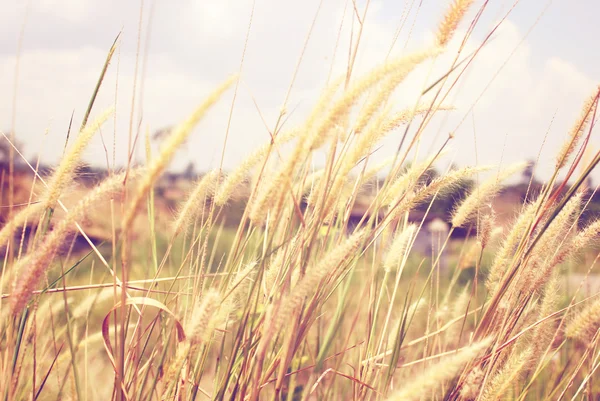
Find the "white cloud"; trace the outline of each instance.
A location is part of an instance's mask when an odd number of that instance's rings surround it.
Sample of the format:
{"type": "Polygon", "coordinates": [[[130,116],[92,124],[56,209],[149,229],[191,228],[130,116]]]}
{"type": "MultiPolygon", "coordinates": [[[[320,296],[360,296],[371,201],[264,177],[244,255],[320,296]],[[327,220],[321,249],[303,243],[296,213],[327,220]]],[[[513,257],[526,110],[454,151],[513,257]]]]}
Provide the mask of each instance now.
{"type": "MultiPolygon", "coordinates": [[[[121,51],[115,55],[95,109],[97,113],[114,102],[118,64],[119,74],[117,129],[118,160],[125,160],[139,8],[130,4],[95,1],[71,8],[71,1],[46,0],[41,4],[35,4],[27,29],[21,61],[17,110],[17,131],[29,155],[38,152],[39,140],[51,120],[51,143],[44,146],[41,155],[55,162],[62,152],[65,131],[73,108],[78,124],[86,106],[112,39],[123,23],[125,28],[121,51]],[[69,10],[60,19],[61,10],[69,10]]],[[[495,163],[500,161],[499,151],[507,138],[503,162],[535,157],[554,112],[558,112],[548,139],[544,162],[551,163],[551,153],[558,147],[584,99],[594,87],[594,81],[573,64],[556,55],[543,59],[526,40],[494,79],[495,74],[522,39],[523,32],[507,20],[494,38],[476,59],[449,99],[459,110],[433,124],[421,146],[424,151],[458,125],[490,80],[495,80],[474,108],[479,161],[495,163]]],[[[220,81],[238,69],[252,1],[215,1],[171,3],[158,1],[156,5],[144,88],[142,132],[153,131],[181,120],[220,81]]],[[[257,0],[243,71],[243,82],[238,95],[225,162],[226,167],[232,167],[258,143],[268,140],[269,136],[255,107],[253,97],[269,125],[273,124],[287,91],[318,2],[257,0]]],[[[323,4],[292,92],[288,109],[297,109],[290,121],[300,121],[326,81],[344,8],[344,1],[330,1],[323,4]]],[[[231,100],[230,92],[196,132],[174,164],[181,168],[190,158],[202,169],[218,164],[231,100]]],[[[389,18],[389,4],[376,1],[366,22],[354,73],[359,74],[385,59],[399,18],[389,18]]],[[[424,66],[412,76],[396,97],[397,104],[413,104],[415,97],[424,84],[440,76],[454,55],[450,53],[437,59],[434,67],[424,66]]],[[[460,127],[454,146],[458,163],[475,162],[472,119],[468,116],[460,127]]],[[[12,92],[15,57],[7,42],[0,42],[0,91],[5,94],[12,92]]],[[[352,9],[348,8],[335,62],[336,70],[342,72],[347,60],[352,9]]],[[[6,95],[0,99],[0,122],[5,129],[9,128],[12,100],[6,95]]],[[[411,31],[410,50],[431,42],[431,32],[411,31]]],[[[7,12],[12,21],[0,20],[18,30],[23,11],[15,8],[7,12]]],[[[105,154],[98,142],[87,159],[95,163],[104,163],[105,154]]],[[[104,139],[111,144],[113,128],[109,123],[103,130],[104,139]]],[[[385,141],[386,149],[396,149],[398,134],[385,141]]],[[[400,54],[404,45],[402,37],[391,54],[400,54]]],[[[432,29],[436,20],[422,16],[432,29]]],[[[468,44],[468,50],[476,48],[477,43],[473,38],[468,44]]]]}

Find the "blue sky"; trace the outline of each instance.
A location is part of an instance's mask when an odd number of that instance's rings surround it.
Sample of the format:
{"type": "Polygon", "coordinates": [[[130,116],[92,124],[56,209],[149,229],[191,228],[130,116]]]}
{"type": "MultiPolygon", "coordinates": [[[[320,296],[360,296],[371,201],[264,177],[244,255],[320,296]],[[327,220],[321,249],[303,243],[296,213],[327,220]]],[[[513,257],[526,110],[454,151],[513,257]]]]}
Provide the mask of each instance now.
{"type": "MultiPolygon", "coordinates": [[[[536,159],[543,142],[539,171],[546,176],[553,165],[553,157],[584,102],[600,81],[600,57],[595,50],[600,27],[595,18],[600,12],[599,2],[579,0],[521,0],[447,100],[458,109],[433,121],[414,157],[422,157],[452,130],[457,134],[447,158],[459,164],[504,164],[525,159],[536,159]]],[[[39,154],[46,162],[56,162],[62,153],[66,129],[73,110],[76,124],[80,121],[111,42],[122,28],[122,42],[99,96],[95,113],[117,102],[116,126],[110,121],[86,154],[86,161],[102,166],[112,162],[112,149],[106,155],[101,140],[110,148],[115,139],[117,165],[125,161],[134,73],[140,3],[136,1],[100,0],[33,0],[26,2],[11,0],[3,4],[0,25],[0,128],[7,132],[11,127],[13,109],[12,92],[17,82],[15,130],[28,158],[39,154]],[[17,41],[24,26],[18,78],[15,74],[17,41]]],[[[252,0],[145,1],[143,10],[142,55],[138,69],[136,116],[141,132],[152,132],[179,122],[217,83],[238,70],[250,17],[252,0]]],[[[256,0],[242,73],[242,84],[236,101],[224,163],[230,169],[253,148],[270,139],[262,118],[271,127],[283,102],[308,31],[320,1],[256,0]]],[[[371,1],[355,71],[360,74],[384,60],[397,30],[402,25],[399,38],[391,51],[393,57],[431,44],[435,27],[448,5],[446,0],[371,1]]],[[[290,126],[303,119],[325,83],[333,61],[334,71],[343,71],[351,31],[352,1],[343,0],[323,0],[287,108],[292,111],[290,126]],[[342,19],[340,44],[334,58],[335,43],[342,19]]],[[[180,169],[192,160],[200,171],[219,165],[232,95],[231,91],[194,133],[173,164],[180,169]]],[[[414,104],[415,94],[446,66],[457,46],[455,42],[445,55],[415,72],[393,100],[400,107],[414,104]]],[[[492,27],[513,5],[513,1],[491,0],[467,47],[473,50],[492,27]]],[[[376,157],[383,160],[398,142],[401,131],[386,139],[376,157]]],[[[356,1],[359,11],[364,10],[365,0],[356,1]]],[[[470,17],[456,36],[461,39],[470,17]]],[[[470,16],[484,1],[477,0],[470,16]]],[[[593,137],[592,144],[595,150],[600,143],[593,137]]],[[[136,156],[142,158],[142,148],[136,156]]]]}

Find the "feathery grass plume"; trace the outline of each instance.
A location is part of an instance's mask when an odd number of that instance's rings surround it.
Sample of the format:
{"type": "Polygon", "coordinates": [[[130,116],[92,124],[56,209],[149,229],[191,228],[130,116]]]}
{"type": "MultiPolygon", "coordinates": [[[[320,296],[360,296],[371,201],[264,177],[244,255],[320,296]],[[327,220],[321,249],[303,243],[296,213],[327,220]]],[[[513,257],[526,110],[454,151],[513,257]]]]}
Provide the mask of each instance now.
{"type": "Polygon", "coordinates": [[[423,371],[419,376],[407,381],[403,382],[404,386],[386,399],[389,401],[405,401],[418,400],[422,398],[424,394],[436,389],[442,385],[444,381],[452,379],[457,376],[465,365],[479,356],[489,345],[491,341],[486,339],[459,350],[451,356],[443,359],[439,362],[423,371]]]}
{"type": "Polygon", "coordinates": [[[170,366],[165,376],[165,383],[171,387],[176,384],[186,360],[190,354],[200,345],[209,342],[212,336],[213,331],[216,318],[215,313],[221,300],[218,292],[214,289],[209,289],[202,298],[194,307],[191,315],[186,326],[186,341],[178,346],[175,358],[170,364],[170,366]]]}
{"type": "Polygon", "coordinates": [[[407,170],[392,182],[381,196],[383,200],[383,203],[388,205],[392,204],[394,200],[406,193],[406,191],[415,185],[421,176],[422,177],[430,169],[435,160],[443,154],[438,155],[433,155],[420,162],[414,163],[406,169],[407,170]]]}
{"type": "MultiPolygon", "coordinates": [[[[119,173],[104,180],[91,191],[72,208],[67,213],[44,239],[42,244],[16,264],[12,272],[19,274],[11,299],[11,313],[16,314],[21,312],[31,298],[33,293],[66,236],[74,230],[76,221],[81,218],[99,201],[110,195],[122,187],[126,173],[119,173]]],[[[129,177],[139,174],[140,170],[133,170],[129,172],[129,177]]]]}
{"type": "Polygon", "coordinates": [[[573,219],[579,210],[582,200],[583,192],[579,192],[568,201],[560,212],[554,219],[542,235],[536,247],[532,252],[528,268],[520,272],[519,282],[517,289],[521,291],[534,291],[539,292],[550,277],[552,272],[556,266],[561,260],[557,257],[561,255],[563,249],[570,246],[570,239],[568,236],[574,223],[573,219]]]}
{"type": "Polygon", "coordinates": [[[522,170],[527,165],[523,163],[518,163],[508,168],[496,176],[490,178],[479,185],[460,205],[453,214],[452,221],[452,225],[455,227],[461,227],[472,219],[471,218],[477,214],[477,212],[482,205],[488,203],[498,192],[501,188],[501,182],[516,173],[522,170]]]}
{"type": "MultiPolygon", "coordinates": [[[[530,363],[531,367],[541,358],[544,356],[546,349],[550,346],[557,328],[557,321],[548,319],[536,326],[532,334],[532,357],[530,363]]],[[[543,289],[543,295],[539,306],[538,315],[538,321],[543,319],[555,312],[559,303],[561,291],[560,284],[560,277],[557,271],[550,272],[550,277],[543,289]]]]}
{"type": "Polygon", "coordinates": [[[399,214],[409,210],[433,196],[445,193],[464,179],[472,175],[489,169],[490,167],[482,166],[484,167],[467,167],[449,172],[435,179],[428,185],[423,186],[417,189],[411,197],[404,193],[399,194],[390,205],[394,208],[390,220],[394,220],[399,214]]]}
{"type": "MultiPolygon", "coordinates": [[[[367,74],[350,85],[339,100],[334,104],[318,126],[305,125],[300,131],[306,133],[300,137],[298,143],[286,163],[273,179],[264,184],[251,204],[249,216],[251,221],[257,226],[261,226],[265,221],[270,205],[277,208],[281,203],[282,195],[290,182],[298,162],[306,158],[311,152],[324,144],[331,134],[340,129],[350,110],[363,95],[381,80],[392,76],[405,74],[406,66],[417,65],[428,58],[439,53],[440,49],[432,48],[424,51],[414,53],[391,61],[373,69],[367,74]]],[[[313,119],[309,124],[316,123],[313,119]]]]}
{"type": "Polygon", "coordinates": [[[485,375],[481,367],[477,366],[468,374],[461,388],[460,393],[462,399],[471,401],[476,399],[478,395],[481,390],[481,385],[485,376],[485,375]]]}
{"type": "Polygon", "coordinates": [[[385,122],[382,129],[385,133],[392,131],[409,122],[415,117],[427,113],[431,109],[432,112],[453,110],[456,109],[452,106],[445,106],[441,105],[436,107],[430,105],[424,104],[420,105],[414,110],[408,108],[400,111],[395,114],[385,122]]]}
{"type": "Polygon", "coordinates": [[[235,189],[245,180],[247,175],[250,171],[253,168],[266,158],[271,150],[272,146],[282,145],[296,138],[300,133],[299,129],[292,129],[292,130],[284,132],[274,137],[274,142],[264,145],[242,161],[234,171],[227,175],[221,184],[217,188],[214,199],[216,205],[220,206],[225,205],[230,198],[235,189]]]}
{"type": "Polygon", "coordinates": [[[268,181],[263,181],[262,185],[259,185],[249,202],[249,218],[255,226],[259,227],[263,225],[270,210],[279,207],[281,194],[284,193],[287,183],[293,178],[284,171],[278,171],[273,177],[269,177],[268,181]]]}
{"type": "MultiPolygon", "coordinates": [[[[396,72],[385,78],[377,92],[370,98],[365,106],[359,112],[354,128],[355,133],[361,133],[363,130],[380,109],[389,99],[392,94],[396,89],[416,67],[428,58],[418,58],[412,60],[412,62],[403,64],[396,72]]],[[[407,114],[407,119],[417,113],[407,114]]],[[[435,55],[434,53],[429,56],[435,55]]]]}
{"type": "MultiPolygon", "coordinates": [[[[600,220],[596,220],[574,235],[572,239],[564,238],[564,243],[559,248],[554,250],[550,249],[552,257],[552,260],[544,267],[548,269],[561,263],[578,252],[587,249],[600,235],[600,220]]],[[[543,278],[543,274],[539,274],[540,278],[543,278]]]]}
{"type": "Polygon", "coordinates": [[[329,217],[333,213],[336,204],[343,205],[343,200],[342,192],[348,181],[348,175],[350,172],[381,138],[381,127],[387,115],[387,109],[378,114],[375,120],[370,123],[366,132],[359,136],[357,141],[352,148],[347,151],[343,156],[339,169],[333,178],[333,182],[328,192],[323,195],[327,197],[323,207],[329,217]]]}
{"type": "Polygon", "coordinates": [[[218,170],[212,170],[205,174],[195,185],[194,189],[189,196],[187,200],[180,210],[173,226],[175,235],[179,234],[184,229],[186,225],[191,225],[193,221],[204,204],[208,196],[212,195],[218,174],[218,170]]]}
{"type": "MultiPolygon", "coordinates": [[[[392,159],[388,159],[366,170],[365,172],[358,177],[356,181],[347,179],[343,188],[339,189],[341,198],[342,196],[346,201],[352,197],[355,193],[355,187],[360,191],[362,184],[369,182],[374,177],[384,168],[391,164],[392,159]]],[[[319,194],[318,188],[315,184],[322,178],[325,172],[324,170],[318,170],[307,177],[301,190],[295,190],[295,193],[304,194],[309,188],[311,191],[306,197],[306,201],[307,205],[315,205],[319,194]]],[[[341,205],[345,205],[344,199],[336,202],[341,205]]],[[[340,183],[335,185],[341,185],[340,183]]]]}
{"type": "Polygon", "coordinates": [[[235,273],[233,278],[229,282],[224,296],[226,297],[223,301],[227,303],[228,309],[232,309],[235,307],[240,307],[245,300],[246,302],[246,295],[248,294],[249,282],[255,281],[250,274],[256,267],[258,263],[255,260],[246,264],[242,269],[235,273]]]}
{"type": "Polygon", "coordinates": [[[53,207],[56,202],[59,198],[64,188],[72,183],[73,175],[79,164],[79,161],[83,152],[89,143],[95,133],[114,112],[114,108],[110,108],[101,114],[93,123],[88,125],[80,132],[75,141],[67,153],[63,157],[61,162],[51,177],[48,182],[47,189],[42,198],[42,204],[45,204],[44,208],[53,207]]]}
{"type": "Polygon", "coordinates": [[[588,225],[575,236],[572,242],[572,246],[567,248],[575,251],[585,249],[594,241],[598,239],[600,235],[600,219],[598,219],[588,225]]]}
{"type": "Polygon", "coordinates": [[[291,291],[289,295],[283,299],[276,316],[272,316],[273,320],[270,329],[273,332],[277,332],[283,325],[297,307],[308,297],[316,291],[323,279],[331,274],[335,274],[337,269],[356,256],[356,252],[362,244],[367,234],[367,230],[363,229],[354,233],[342,243],[324,255],[314,267],[308,269],[305,275],[291,291]]]}
{"type": "Polygon", "coordinates": [[[353,169],[363,157],[365,157],[371,150],[386,134],[382,129],[384,123],[387,119],[390,107],[386,107],[369,123],[366,130],[362,134],[357,136],[357,142],[343,155],[343,161],[340,168],[340,175],[343,175],[353,169]]]}
{"type": "Polygon", "coordinates": [[[443,19],[438,28],[436,35],[436,44],[440,47],[446,47],[456,30],[460,22],[474,1],[475,0],[453,0],[443,19]]]}
{"type": "MultiPolygon", "coordinates": [[[[319,121],[326,120],[326,117],[319,117],[323,111],[321,108],[315,108],[305,123],[299,128],[294,131],[300,134],[298,142],[292,152],[286,159],[283,166],[268,179],[262,179],[251,195],[247,207],[249,211],[248,215],[251,222],[256,226],[262,226],[271,207],[279,207],[282,194],[291,182],[295,170],[297,165],[302,159],[306,158],[313,148],[317,148],[323,145],[329,138],[325,135],[322,136],[311,134],[314,130],[314,125],[319,121]]],[[[326,104],[333,96],[337,87],[343,80],[338,80],[333,85],[329,86],[321,96],[318,104],[326,104]]],[[[235,184],[236,177],[241,177],[245,174],[246,166],[243,165],[233,173],[231,180],[224,187],[230,187],[235,184]]],[[[223,194],[219,196],[219,202],[222,202],[225,197],[225,190],[223,190],[223,194]]],[[[264,150],[268,153],[270,143],[264,150]]]]}
{"type": "Polygon", "coordinates": [[[351,84],[347,90],[337,102],[332,107],[327,116],[318,128],[312,132],[307,137],[307,141],[310,149],[314,149],[313,142],[320,138],[333,128],[337,126],[344,126],[343,121],[347,116],[350,110],[363,95],[377,84],[383,80],[403,80],[408,73],[418,65],[427,59],[438,54],[441,50],[436,47],[413,53],[388,62],[373,69],[368,73],[351,84]]]}
{"type": "Polygon", "coordinates": [[[408,248],[411,243],[413,238],[416,231],[416,224],[410,224],[400,233],[396,235],[391,245],[383,264],[385,272],[390,272],[396,268],[400,260],[405,257],[405,253],[407,252],[408,248]]]}
{"type": "Polygon", "coordinates": [[[7,244],[10,238],[14,236],[16,230],[25,225],[30,218],[34,218],[40,215],[45,209],[45,204],[41,202],[37,202],[28,205],[17,212],[0,230],[0,248],[7,244]]]}
{"type": "MultiPolygon", "coordinates": [[[[380,172],[384,168],[392,163],[392,159],[388,159],[365,171],[355,180],[346,178],[345,182],[339,182],[335,185],[342,186],[337,188],[338,196],[329,195],[329,199],[336,198],[335,202],[343,208],[351,198],[356,195],[356,191],[360,191],[363,184],[368,182],[380,172]]],[[[306,189],[313,188],[306,198],[307,205],[315,205],[318,195],[318,190],[313,182],[308,181],[309,177],[313,178],[314,181],[317,178],[321,179],[324,174],[325,170],[320,170],[310,175],[307,179],[305,186],[306,189]]],[[[304,194],[304,191],[299,192],[304,194]]],[[[334,188],[330,191],[333,192],[334,188]]]]}
{"type": "MultiPolygon", "coordinates": [[[[342,74],[337,78],[322,91],[311,113],[304,124],[302,126],[301,132],[305,133],[312,132],[316,124],[320,123],[327,118],[327,113],[333,103],[333,99],[341,85],[346,79],[346,75],[342,74]]],[[[328,138],[326,135],[319,138],[312,138],[312,142],[310,146],[313,149],[317,149],[324,145],[328,138]]]]}
{"type": "Polygon", "coordinates": [[[175,357],[170,363],[169,369],[167,371],[165,375],[164,381],[166,385],[172,388],[178,384],[184,384],[185,380],[180,378],[183,368],[191,348],[190,344],[186,341],[185,343],[178,345],[175,357]]]}
{"type": "Polygon", "coordinates": [[[597,106],[600,89],[600,85],[596,90],[593,95],[588,98],[584,104],[579,118],[572,127],[565,142],[557,155],[556,164],[556,168],[559,169],[563,167],[581,139],[583,133],[594,115],[594,110],[597,106]]]}
{"type": "Polygon", "coordinates": [[[75,141],[58,166],[48,181],[47,188],[41,198],[40,202],[29,205],[21,210],[12,217],[11,221],[4,225],[0,231],[0,247],[4,246],[14,234],[16,230],[24,225],[29,218],[37,215],[47,208],[54,206],[65,188],[72,183],[73,176],[80,162],[81,155],[98,129],[110,116],[115,111],[112,107],[101,114],[93,123],[88,125],[80,132],[75,141]]]}
{"type": "Polygon", "coordinates": [[[286,265],[295,259],[298,248],[298,236],[294,236],[290,241],[289,244],[283,246],[275,253],[267,267],[263,276],[263,286],[267,297],[274,290],[276,282],[286,265]]]}
{"type": "Polygon", "coordinates": [[[148,167],[145,176],[139,185],[130,205],[125,211],[122,227],[129,227],[132,223],[138,208],[155,181],[165,168],[178,148],[186,139],[194,128],[205,115],[208,111],[220,98],[223,94],[236,80],[237,76],[233,75],[212,92],[205,100],[185,121],[174,128],[167,140],[164,148],[148,167]]]}
{"type": "Polygon", "coordinates": [[[296,184],[294,188],[294,192],[300,196],[305,196],[305,200],[307,205],[314,206],[317,200],[318,194],[318,184],[325,174],[325,169],[320,169],[311,173],[301,182],[296,184]],[[306,192],[310,190],[310,192],[306,192]]]}
{"type": "Polygon", "coordinates": [[[532,355],[532,348],[527,348],[517,352],[513,351],[506,361],[487,382],[481,392],[480,401],[493,401],[503,399],[502,396],[513,384],[529,363],[532,355]]]}
{"type": "Polygon", "coordinates": [[[583,344],[589,344],[600,328],[600,299],[595,299],[594,301],[583,309],[566,324],[565,333],[568,338],[576,339],[583,344]]]}
{"type": "Polygon", "coordinates": [[[494,261],[488,275],[486,282],[486,287],[490,293],[493,293],[505,273],[523,236],[527,235],[527,228],[535,218],[538,208],[543,200],[540,196],[537,200],[526,206],[512,226],[500,249],[495,256],[494,261]]]}
{"type": "Polygon", "coordinates": [[[329,193],[328,199],[330,207],[326,207],[323,219],[323,221],[329,224],[333,222],[333,218],[337,215],[343,215],[349,206],[350,207],[351,200],[357,196],[357,192],[361,189],[356,187],[358,186],[356,180],[350,180],[343,183],[341,188],[337,192],[335,198],[329,193]]]}
{"type": "Polygon", "coordinates": [[[217,290],[213,289],[209,289],[202,297],[202,299],[194,306],[193,311],[186,328],[186,333],[187,341],[193,346],[208,342],[212,335],[213,327],[215,323],[215,319],[216,311],[221,301],[221,298],[217,290]]]}
{"type": "Polygon", "coordinates": [[[495,212],[493,207],[489,213],[484,215],[481,219],[481,223],[477,233],[478,235],[478,241],[481,245],[482,249],[484,249],[492,238],[494,233],[495,223],[495,212]]]}

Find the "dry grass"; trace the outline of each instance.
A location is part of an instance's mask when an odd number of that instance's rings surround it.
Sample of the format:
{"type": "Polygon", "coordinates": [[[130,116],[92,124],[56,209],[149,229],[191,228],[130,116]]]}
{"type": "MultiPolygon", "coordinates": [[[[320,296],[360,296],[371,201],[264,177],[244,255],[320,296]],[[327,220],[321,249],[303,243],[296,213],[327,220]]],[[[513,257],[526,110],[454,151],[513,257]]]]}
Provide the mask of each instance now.
{"type": "MultiPolygon", "coordinates": [[[[83,148],[108,115],[83,128],[73,148],[30,205],[15,213],[0,231],[4,255],[0,286],[0,394],[5,401],[30,399],[127,400],[514,400],[595,399],[600,392],[596,377],[600,361],[600,304],[597,295],[583,299],[560,286],[567,262],[580,263],[580,253],[597,242],[599,222],[581,228],[578,221],[586,205],[580,186],[600,159],[598,153],[587,167],[576,157],[564,182],[557,175],[577,149],[599,101],[596,94],[586,104],[555,165],[555,173],[535,202],[525,206],[499,242],[494,211],[488,206],[504,180],[523,166],[512,167],[479,184],[448,217],[449,231],[432,233],[430,256],[414,251],[419,235],[428,232],[424,222],[410,222],[409,215],[418,206],[427,205],[471,176],[488,168],[478,166],[449,170],[435,179],[425,179],[453,136],[436,153],[405,168],[433,114],[448,108],[416,98],[413,109],[396,111],[390,101],[392,94],[423,62],[443,52],[472,1],[455,0],[439,26],[434,46],[376,67],[362,77],[343,76],[327,87],[306,120],[296,128],[274,134],[274,140],[256,151],[228,176],[214,169],[198,181],[174,217],[157,213],[153,188],[185,137],[235,81],[232,77],[212,93],[165,141],[166,145],[144,168],[111,175],[69,209],[64,206],[83,148]],[[98,247],[89,241],[90,252],[82,257],[69,251],[77,236],[87,238],[81,223],[101,202],[111,229],[110,241],[98,247]],[[392,160],[371,164],[372,151],[388,133],[413,123],[419,115],[421,124],[392,160]],[[252,191],[237,228],[226,226],[226,208],[237,185],[248,180],[252,191]],[[359,222],[350,220],[356,201],[367,186],[372,189],[366,211],[359,222]],[[324,169],[314,172],[311,158],[318,148],[327,153],[324,169]],[[454,239],[453,234],[460,226],[474,230],[476,241],[454,239]],[[281,162],[278,146],[293,141],[294,148],[281,162]],[[30,218],[38,222],[24,245],[24,226],[30,218]],[[386,179],[372,188],[372,178],[388,167],[386,179]],[[53,208],[64,208],[63,218],[57,221],[53,208]]],[[[447,96],[440,80],[435,98],[447,96]]]]}

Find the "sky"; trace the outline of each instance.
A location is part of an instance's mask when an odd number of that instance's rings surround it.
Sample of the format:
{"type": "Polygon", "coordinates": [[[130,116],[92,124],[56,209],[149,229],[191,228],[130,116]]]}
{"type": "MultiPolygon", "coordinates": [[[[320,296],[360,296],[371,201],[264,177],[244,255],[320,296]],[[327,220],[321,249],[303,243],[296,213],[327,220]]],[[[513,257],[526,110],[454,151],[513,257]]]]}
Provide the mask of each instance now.
{"type": "MultiPolygon", "coordinates": [[[[5,0],[0,15],[0,127],[5,133],[13,129],[27,159],[39,156],[45,163],[57,163],[62,155],[69,122],[73,113],[73,127],[79,126],[108,51],[117,34],[122,31],[119,46],[108,71],[91,117],[116,104],[116,118],[106,123],[85,154],[85,162],[99,166],[123,165],[126,160],[134,83],[136,92],[132,133],[151,134],[182,121],[223,79],[242,70],[230,124],[228,122],[234,91],[229,91],[197,128],[173,161],[172,168],[180,170],[192,161],[198,172],[219,166],[227,132],[223,168],[233,169],[251,150],[268,141],[270,132],[284,103],[297,65],[298,71],[285,106],[289,118],[284,128],[290,128],[304,120],[330,76],[335,77],[345,70],[351,36],[358,30],[354,7],[362,16],[367,0],[177,0],[33,0],[27,1],[5,0]],[[138,49],[138,31],[141,25],[141,42],[138,49]]],[[[438,147],[450,132],[455,132],[446,160],[460,165],[483,164],[505,165],[524,160],[539,160],[538,175],[548,177],[554,165],[554,157],[585,102],[600,82],[600,55],[595,49],[600,27],[595,18],[600,12],[600,2],[581,0],[521,0],[512,8],[515,0],[490,0],[465,49],[473,51],[508,12],[508,15],[444,102],[456,110],[439,114],[430,125],[410,158],[421,158],[438,147]]],[[[450,2],[446,0],[370,0],[353,77],[357,77],[389,58],[399,57],[432,45],[436,27],[450,2]]],[[[476,0],[446,53],[420,66],[398,90],[391,103],[396,108],[412,107],[422,89],[442,75],[453,58],[470,22],[484,0],[476,0]]],[[[385,139],[373,157],[382,160],[392,155],[404,131],[397,131],[385,139]]],[[[143,140],[139,141],[135,157],[144,160],[143,140]]],[[[595,151],[600,143],[592,136],[591,146],[595,151]]]]}

